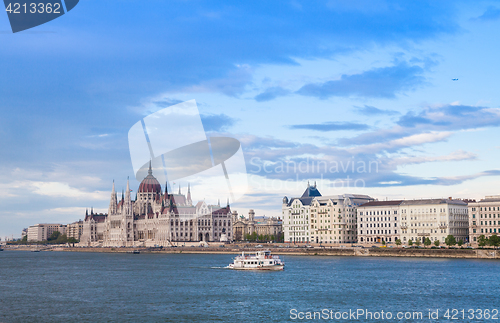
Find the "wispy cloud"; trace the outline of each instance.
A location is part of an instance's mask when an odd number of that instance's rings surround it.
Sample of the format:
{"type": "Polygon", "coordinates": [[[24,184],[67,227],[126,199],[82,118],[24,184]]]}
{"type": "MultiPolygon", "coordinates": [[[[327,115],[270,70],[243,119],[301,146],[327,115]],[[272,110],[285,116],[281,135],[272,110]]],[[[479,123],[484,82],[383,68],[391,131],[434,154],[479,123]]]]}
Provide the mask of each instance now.
{"type": "Polygon", "coordinates": [[[212,92],[224,94],[231,97],[237,97],[244,92],[246,87],[252,82],[253,76],[253,70],[249,65],[243,64],[245,65],[236,65],[233,69],[229,70],[225,76],[219,78],[215,78],[201,82],[195,85],[186,87],[178,90],[179,92],[194,93],[212,92]]]}
{"type": "Polygon", "coordinates": [[[258,102],[263,102],[272,100],[278,97],[285,96],[289,95],[292,92],[288,90],[281,87],[270,87],[263,92],[257,95],[254,99],[258,102]]]}
{"type": "Polygon", "coordinates": [[[225,114],[201,114],[201,118],[205,131],[221,132],[226,130],[235,124],[236,119],[230,117],[225,114]]]}
{"type": "Polygon", "coordinates": [[[401,165],[418,164],[432,162],[443,162],[456,161],[475,160],[477,159],[477,155],[473,153],[462,150],[457,150],[447,155],[437,156],[407,156],[396,158],[394,158],[391,162],[396,165],[401,165]]]}
{"type": "Polygon", "coordinates": [[[348,97],[393,98],[399,93],[406,91],[412,90],[425,83],[425,78],[422,76],[424,69],[417,65],[410,65],[405,62],[400,62],[399,64],[387,67],[377,68],[357,74],[348,75],[344,74],[337,80],[333,80],[321,83],[314,83],[306,84],[296,92],[301,95],[316,97],[322,99],[326,99],[330,97],[348,97]]]}
{"type": "Polygon", "coordinates": [[[352,153],[372,153],[376,154],[383,151],[390,152],[394,152],[404,148],[419,146],[424,144],[444,141],[449,138],[453,134],[450,132],[429,132],[423,133],[416,134],[393,140],[387,142],[364,145],[349,149],[352,153]]]}
{"type": "Polygon", "coordinates": [[[420,134],[431,133],[449,133],[455,131],[475,129],[485,127],[496,127],[500,126],[500,109],[483,107],[460,105],[445,105],[436,107],[426,107],[417,112],[415,111],[410,111],[400,117],[392,128],[386,129],[379,129],[367,132],[351,138],[339,138],[336,144],[341,146],[362,145],[366,145],[378,143],[396,142],[397,139],[404,138],[420,134]]]}
{"type": "MultiPolygon", "coordinates": [[[[294,144],[290,142],[285,145],[273,143],[272,138],[266,138],[263,142],[258,138],[252,138],[262,144],[252,146],[242,145],[247,159],[247,167],[250,174],[261,176],[267,179],[274,179],[286,181],[298,181],[313,178],[319,178],[327,180],[362,180],[366,187],[431,184],[444,185],[451,183],[451,179],[433,178],[406,175],[399,172],[399,168],[404,165],[445,162],[457,162],[474,160],[478,157],[472,153],[463,150],[459,150],[446,155],[435,156],[402,154],[402,149],[413,148],[426,144],[445,140],[452,134],[435,132],[414,135],[384,143],[352,148],[342,148],[331,146],[319,146],[308,144],[294,144]]],[[[462,181],[468,180],[477,175],[470,177],[462,177],[462,181]]],[[[488,172],[476,176],[488,176],[488,172]]]]}
{"type": "Polygon", "coordinates": [[[498,20],[500,17],[500,9],[496,7],[491,6],[487,8],[487,9],[483,14],[477,17],[472,19],[472,20],[479,21],[491,21],[498,20]]]}
{"type": "Polygon", "coordinates": [[[394,110],[384,110],[376,108],[376,107],[366,105],[363,107],[355,107],[355,110],[360,113],[364,115],[371,116],[379,116],[386,115],[388,116],[395,115],[399,114],[399,112],[394,110]]]}
{"type": "Polygon", "coordinates": [[[439,107],[426,107],[418,113],[411,111],[399,118],[398,125],[408,128],[425,127],[426,129],[445,130],[452,130],[473,129],[492,126],[495,127],[500,126],[500,109],[474,106],[458,105],[446,105],[439,107]]]}
{"type": "Polygon", "coordinates": [[[346,122],[324,122],[326,123],[314,124],[306,124],[292,125],[288,127],[291,129],[302,129],[318,131],[326,132],[331,131],[354,130],[358,131],[365,130],[369,129],[369,126],[365,124],[346,122]]]}

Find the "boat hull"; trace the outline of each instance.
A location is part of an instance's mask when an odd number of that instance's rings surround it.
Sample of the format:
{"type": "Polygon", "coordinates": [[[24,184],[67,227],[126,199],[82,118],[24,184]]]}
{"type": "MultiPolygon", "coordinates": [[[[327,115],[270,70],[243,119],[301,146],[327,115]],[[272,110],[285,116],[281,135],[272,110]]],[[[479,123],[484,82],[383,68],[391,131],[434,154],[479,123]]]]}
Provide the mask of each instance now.
{"type": "Polygon", "coordinates": [[[277,271],[284,270],[284,265],[277,265],[275,266],[271,266],[253,267],[237,267],[231,266],[227,267],[230,269],[237,270],[256,270],[273,271],[277,271]]]}

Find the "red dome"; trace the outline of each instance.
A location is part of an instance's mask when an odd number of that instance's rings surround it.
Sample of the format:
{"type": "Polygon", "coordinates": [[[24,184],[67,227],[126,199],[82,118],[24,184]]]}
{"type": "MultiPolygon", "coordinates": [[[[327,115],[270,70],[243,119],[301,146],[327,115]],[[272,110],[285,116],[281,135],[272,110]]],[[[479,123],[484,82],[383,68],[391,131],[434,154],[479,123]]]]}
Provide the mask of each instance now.
{"type": "Polygon", "coordinates": [[[157,179],[152,175],[151,174],[144,178],[144,179],[140,184],[138,192],[140,193],[143,192],[148,192],[161,193],[161,186],[157,179]]]}
{"type": "Polygon", "coordinates": [[[161,194],[161,186],[157,179],[152,175],[152,171],[151,164],[150,162],[148,173],[148,176],[145,177],[140,184],[138,192],[140,193],[145,192],[150,192],[157,193],[161,194]]]}

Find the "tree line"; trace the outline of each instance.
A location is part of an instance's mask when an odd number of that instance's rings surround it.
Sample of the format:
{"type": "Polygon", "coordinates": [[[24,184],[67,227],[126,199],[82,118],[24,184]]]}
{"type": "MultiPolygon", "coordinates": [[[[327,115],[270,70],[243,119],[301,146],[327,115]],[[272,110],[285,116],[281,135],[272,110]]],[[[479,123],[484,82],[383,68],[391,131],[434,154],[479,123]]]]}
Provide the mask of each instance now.
{"type": "Polygon", "coordinates": [[[276,235],[258,235],[256,231],[251,234],[246,234],[245,236],[245,240],[252,242],[271,242],[269,241],[278,242],[283,242],[284,238],[283,233],[280,233],[276,235]]]}
{"type": "Polygon", "coordinates": [[[72,244],[77,243],[80,241],[72,237],[68,238],[66,234],[62,234],[58,231],[54,231],[47,239],[48,240],[38,241],[28,241],[27,239],[27,235],[24,236],[21,240],[8,242],[10,243],[8,244],[18,244],[22,245],[33,244],[64,244],[68,243],[72,244]]]}

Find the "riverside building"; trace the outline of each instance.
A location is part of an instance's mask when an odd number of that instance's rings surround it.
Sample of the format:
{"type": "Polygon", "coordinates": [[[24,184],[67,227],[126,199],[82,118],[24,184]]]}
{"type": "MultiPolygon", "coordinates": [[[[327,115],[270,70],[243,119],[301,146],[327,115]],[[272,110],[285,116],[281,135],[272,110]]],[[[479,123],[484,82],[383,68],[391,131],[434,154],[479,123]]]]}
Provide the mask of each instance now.
{"type": "Polygon", "coordinates": [[[178,194],[172,194],[168,192],[166,186],[163,194],[160,182],[153,176],[150,164],[148,174],[140,184],[135,201],[131,199],[128,180],[126,190],[119,202],[113,182],[108,214],[86,214],[83,226],[83,231],[79,243],[84,246],[108,246],[112,247],[129,246],[168,246],[173,242],[187,242],[232,240],[232,216],[229,203],[224,208],[219,205],[208,205],[203,200],[194,205],[191,198],[190,186],[188,186],[187,196],[183,195],[180,188],[178,194]]]}
{"type": "Polygon", "coordinates": [[[316,187],[316,183],[312,186],[308,183],[307,187],[302,196],[288,199],[286,196],[283,198],[282,205],[283,229],[285,242],[309,242],[310,240],[309,224],[310,208],[312,202],[315,197],[320,197],[321,194],[316,187]]]}
{"type": "Polygon", "coordinates": [[[310,206],[310,233],[311,241],[317,243],[352,243],[357,242],[357,223],[356,208],[361,205],[374,200],[374,199],[366,195],[347,194],[342,195],[322,196],[314,198],[310,206]]]}
{"type": "Polygon", "coordinates": [[[451,198],[445,199],[404,200],[400,205],[401,227],[401,241],[406,244],[410,239],[414,242],[417,240],[424,242],[427,237],[433,242],[438,240],[444,245],[445,238],[449,235],[453,235],[457,241],[462,240],[464,243],[468,241],[469,233],[468,204],[462,200],[455,200],[451,198]]]}
{"type": "Polygon", "coordinates": [[[493,196],[487,196],[483,199],[477,202],[468,203],[469,215],[469,234],[471,243],[477,243],[479,236],[483,235],[487,238],[492,235],[500,235],[500,195],[493,196]]]}
{"type": "Polygon", "coordinates": [[[255,232],[259,235],[274,237],[274,240],[278,238],[282,232],[282,222],[280,218],[273,217],[259,216],[255,216],[255,213],[253,209],[249,209],[248,219],[243,216],[238,216],[237,212],[233,210],[233,234],[234,240],[238,241],[245,240],[247,235],[251,235],[255,232]]]}
{"type": "Polygon", "coordinates": [[[58,224],[50,224],[44,223],[46,224],[38,224],[28,227],[27,234],[27,241],[42,241],[47,240],[51,236],[53,232],[57,231],[62,234],[66,234],[66,225],[58,224]]]}
{"type": "Polygon", "coordinates": [[[362,205],[357,208],[358,212],[358,226],[357,228],[358,242],[363,243],[381,243],[382,241],[386,242],[393,243],[400,238],[401,231],[399,223],[400,223],[400,207],[403,202],[402,200],[396,200],[392,201],[372,201],[362,205]]]}

